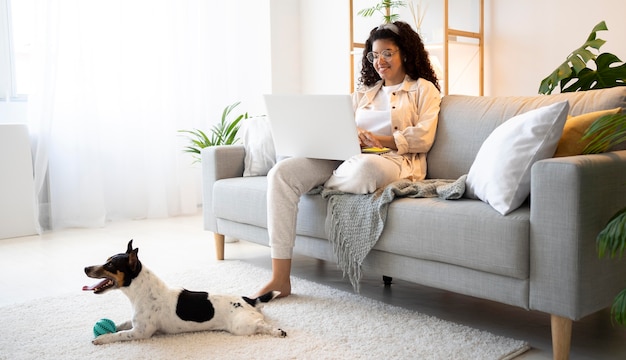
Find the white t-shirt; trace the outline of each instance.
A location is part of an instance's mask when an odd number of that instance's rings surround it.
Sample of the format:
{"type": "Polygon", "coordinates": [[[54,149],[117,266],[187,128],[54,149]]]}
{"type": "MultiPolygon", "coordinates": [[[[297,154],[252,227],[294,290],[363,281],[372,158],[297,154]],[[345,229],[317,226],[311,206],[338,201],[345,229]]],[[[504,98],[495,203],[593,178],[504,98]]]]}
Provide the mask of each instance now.
{"type": "Polygon", "coordinates": [[[392,135],[391,127],[390,96],[391,92],[398,90],[402,85],[402,83],[390,86],[384,86],[380,89],[384,91],[378,91],[371,105],[365,108],[359,109],[356,111],[355,116],[356,122],[358,127],[379,135],[392,135]]]}

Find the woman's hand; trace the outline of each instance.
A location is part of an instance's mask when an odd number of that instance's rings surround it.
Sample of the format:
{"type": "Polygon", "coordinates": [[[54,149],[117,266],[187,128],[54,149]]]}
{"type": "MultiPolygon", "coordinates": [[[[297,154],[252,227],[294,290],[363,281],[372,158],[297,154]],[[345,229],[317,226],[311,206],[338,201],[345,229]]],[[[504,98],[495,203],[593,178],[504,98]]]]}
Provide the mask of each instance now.
{"type": "Polygon", "coordinates": [[[362,148],[373,147],[384,147],[374,134],[366,130],[364,130],[360,128],[358,128],[358,137],[362,148]]]}

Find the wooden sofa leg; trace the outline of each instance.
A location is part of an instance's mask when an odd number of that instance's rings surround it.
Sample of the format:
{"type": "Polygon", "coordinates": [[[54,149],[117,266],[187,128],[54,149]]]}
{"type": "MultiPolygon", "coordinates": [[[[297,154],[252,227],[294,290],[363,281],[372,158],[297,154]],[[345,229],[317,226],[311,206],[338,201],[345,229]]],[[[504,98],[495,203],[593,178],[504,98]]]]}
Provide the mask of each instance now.
{"type": "Polygon", "coordinates": [[[565,360],[569,359],[571,343],[572,327],[572,320],[568,318],[562,317],[555,315],[551,315],[551,326],[552,338],[553,358],[555,360],[565,360]]]}
{"type": "Polygon", "coordinates": [[[225,235],[214,233],[215,246],[217,258],[217,260],[224,260],[225,237],[225,235]]]}

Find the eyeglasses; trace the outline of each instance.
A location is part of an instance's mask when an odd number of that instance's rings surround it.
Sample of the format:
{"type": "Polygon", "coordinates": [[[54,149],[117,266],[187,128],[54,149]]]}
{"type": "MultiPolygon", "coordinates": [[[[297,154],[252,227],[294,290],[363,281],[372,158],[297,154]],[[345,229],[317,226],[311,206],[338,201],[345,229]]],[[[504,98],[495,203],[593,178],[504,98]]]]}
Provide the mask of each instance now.
{"type": "Polygon", "coordinates": [[[392,61],[391,60],[393,55],[399,51],[399,49],[395,51],[385,50],[380,53],[380,54],[376,52],[369,52],[366,56],[366,57],[370,63],[374,63],[374,61],[378,60],[381,55],[386,62],[392,61]]]}

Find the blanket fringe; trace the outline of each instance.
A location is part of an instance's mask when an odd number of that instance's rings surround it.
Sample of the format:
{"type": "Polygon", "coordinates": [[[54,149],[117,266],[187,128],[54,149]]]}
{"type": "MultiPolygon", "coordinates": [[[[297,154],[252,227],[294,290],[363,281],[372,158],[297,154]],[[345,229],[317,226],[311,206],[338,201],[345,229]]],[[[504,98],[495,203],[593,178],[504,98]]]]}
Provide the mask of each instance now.
{"type": "Polygon", "coordinates": [[[328,216],[326,220],[326,226],[338,266],[342,270],[344,278],[348,277],[352,286],[357,293],[360,291],[360,281],[362,277],[362,263],[369,252],[375,245],[382,233],[386,219],[389,204],[397,197],[438,197],[451,200],[461,198],[465,190],[465,184],[466,174],[455,180],[426,180],[414,182],[404,179],[390,184],[372,194],[360,195],[343,193],[335,190],[322,190],[321,195],[328,199],[328,216]]]}

